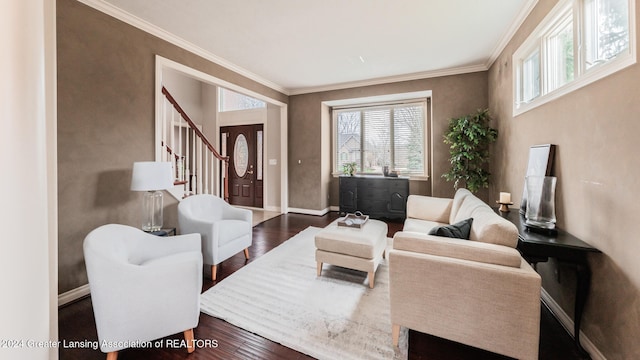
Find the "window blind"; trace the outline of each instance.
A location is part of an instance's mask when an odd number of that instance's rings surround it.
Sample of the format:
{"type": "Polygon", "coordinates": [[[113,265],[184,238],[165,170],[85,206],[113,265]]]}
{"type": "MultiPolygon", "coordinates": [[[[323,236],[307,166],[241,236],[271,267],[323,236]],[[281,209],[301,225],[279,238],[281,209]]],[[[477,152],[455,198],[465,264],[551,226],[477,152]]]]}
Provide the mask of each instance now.
{"type": "Polygon", "coordinates": [[[335,171],[340,173],[344,164],[350,162],[356,162],[358,166],[358,172],[366,174],[381,174],[385,166],[397,171],[404,175],[424,175],[425,169],[425,102],[416,103],[380,105],[365,107],[334,110],[336,138],[335,147],[335,171]]]}

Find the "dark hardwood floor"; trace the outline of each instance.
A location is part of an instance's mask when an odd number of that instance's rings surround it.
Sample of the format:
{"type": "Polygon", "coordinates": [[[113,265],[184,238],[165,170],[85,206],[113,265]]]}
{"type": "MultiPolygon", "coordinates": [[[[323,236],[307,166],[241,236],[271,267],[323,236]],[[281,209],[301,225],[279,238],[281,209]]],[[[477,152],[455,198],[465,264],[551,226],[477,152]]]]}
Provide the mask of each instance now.
{"type": "MultiPolygon", "coordinates": [[[[188,359],[192,360],[215,359],[310,359],[310,357],[229,324],[223,321],[201,313],[199,325],[195,330],[195,339],[217,340],[217,347],[206,346],[198,349],[191,354],[180,348],[125,349],[120,352],[118,360],[139,359],[188,359]]],[[[337,213],[331,213],[322,217],[294,214],[283,215],[267,221],[254,227],[253,244],[250,249],[251,260],[245,262],[244,255],[240,253],[224,262],[218,268],[218,281],[222,280],[247,263],[267,252],[309,226],[324,227],[338,217],[337,213]]],[[[61,342],[60,359],[105,359],[105,353],[89,348],[70,348],[72,344],[90,344],[98,339],[96,331],[91,301],[88,297],[59,308],[59,338],[61,342]]],[[[410,330],[409,341],[409,359],[415,360],[424,359],[434,360],[465,359],[505,359],[505,357],[410,330]]],[[[569,360],[582,358],[575,349],[571,338],[543,304],[541,318],[540,359],[556,359],[569,360]]],[[[390,237],[402,228],[402,222],[388,221],[390,237]]],[[[207,279],[209,274],[204,274],[203,292],[216,284],[207,279]]],[[[183,339],[180,333],[164,339],[177,340],[183,339]]]]}

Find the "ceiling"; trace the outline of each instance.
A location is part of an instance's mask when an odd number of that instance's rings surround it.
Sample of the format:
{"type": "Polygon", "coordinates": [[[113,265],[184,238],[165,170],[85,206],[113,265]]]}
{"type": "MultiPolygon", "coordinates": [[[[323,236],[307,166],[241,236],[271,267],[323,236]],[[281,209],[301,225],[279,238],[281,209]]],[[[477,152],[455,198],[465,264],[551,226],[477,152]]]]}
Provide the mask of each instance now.
{"type": "Polygon", "coordinates": [[[441,75],[487,70],[537,0],[242,0],[79,0],[99,9],[196,52],[233,70],[287,94],[293,94],[441,75]]]}

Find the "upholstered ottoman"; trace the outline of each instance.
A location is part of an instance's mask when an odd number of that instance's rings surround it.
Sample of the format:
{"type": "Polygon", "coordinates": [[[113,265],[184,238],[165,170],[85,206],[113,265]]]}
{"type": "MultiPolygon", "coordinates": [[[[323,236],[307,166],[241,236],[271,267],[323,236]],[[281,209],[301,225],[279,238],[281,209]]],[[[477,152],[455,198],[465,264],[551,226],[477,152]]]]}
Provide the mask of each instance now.
{"type": "Polygon", "coordinates": [[[317,263],[317,276],[321,275],[323,263],[326,263],[343,267],[368,272],[369,285],[370,289],[374,287],[375,272],[380,262],[384,257],[385,250],[387,242],[387,226],[385,222],[369,219],[360,229],[356,228],[342,227],[337,225],[337,221],[329,225],[319,232],[315,237],[316,252],[315,256],[317,263]]]}

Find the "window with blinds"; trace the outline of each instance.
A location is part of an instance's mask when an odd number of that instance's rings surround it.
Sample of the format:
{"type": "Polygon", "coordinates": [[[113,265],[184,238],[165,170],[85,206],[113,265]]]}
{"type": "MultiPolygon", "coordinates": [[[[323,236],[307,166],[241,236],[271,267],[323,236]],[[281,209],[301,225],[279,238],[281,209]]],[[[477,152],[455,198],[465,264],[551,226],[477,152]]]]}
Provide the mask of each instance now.
{"type": "Polygon", "coordinates": [[[353,162],[357,163],[358,173],[365,174],[382,174],[385,165],[403,175],[412,175],[421,176],[425,175],[425,124],[426,102],[417,102],[416,103],[387,105],[333,110],[333,115],[335,127],[335,172],[340,174],[345,163],[353,162]]]}

